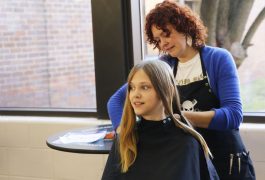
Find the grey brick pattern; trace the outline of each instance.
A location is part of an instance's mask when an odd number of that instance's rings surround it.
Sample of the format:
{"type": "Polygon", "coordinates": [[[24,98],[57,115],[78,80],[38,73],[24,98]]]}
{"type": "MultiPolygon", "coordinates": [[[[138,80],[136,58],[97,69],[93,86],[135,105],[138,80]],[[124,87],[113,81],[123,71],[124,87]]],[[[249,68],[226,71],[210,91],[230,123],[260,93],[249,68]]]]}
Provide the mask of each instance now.
{"type": "Polygon", "coordinates": [[[94,59],[91,8],[91,4],[90,0],[75,1],[61,0],[0,0],[0,107],[61,108],[96,108],[95,85],[94,59]]]}

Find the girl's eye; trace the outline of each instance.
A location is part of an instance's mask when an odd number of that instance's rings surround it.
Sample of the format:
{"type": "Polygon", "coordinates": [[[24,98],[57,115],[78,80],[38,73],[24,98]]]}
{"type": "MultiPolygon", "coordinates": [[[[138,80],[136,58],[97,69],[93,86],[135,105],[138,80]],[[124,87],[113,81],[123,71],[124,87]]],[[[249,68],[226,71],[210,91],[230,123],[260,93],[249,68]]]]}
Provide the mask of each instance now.
{"type": "Polygon", "coordinates": [[[130,86],[129,87],[129,91],[136,89],[134,88],[136,87],[130,86]]]}
{"type": "Polygon", "coordinates": [[[150,88],[147,86],[142,86],[142,89],[147,90],[150,88]]]}

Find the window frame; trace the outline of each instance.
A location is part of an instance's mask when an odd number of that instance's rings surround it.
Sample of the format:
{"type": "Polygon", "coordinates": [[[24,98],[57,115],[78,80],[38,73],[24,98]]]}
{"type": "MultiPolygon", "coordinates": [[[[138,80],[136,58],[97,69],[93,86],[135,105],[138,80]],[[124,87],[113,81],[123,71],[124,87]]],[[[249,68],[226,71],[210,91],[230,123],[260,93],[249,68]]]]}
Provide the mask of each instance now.
{"type": "MultiPolygon", "coordinates": [[[[126,79],[130,69],[133,65],[146,58],[143,51],[144,44],[144,39],[142,32],[143,23],[141,17],[143,0],[136,1],[134,0],[115,1],[103,0],[91,0],[93,32],[98,32],[93,34],[94,44],[95,77],[96,79],[96,94],[97,108],[73,109],[63,109],[29,108],[0,108],[0,115],[17,116],[40,116],[63,117],[95,117],[101,119],[108,119],[107,108],[107,102],[110,96],[122,85],[126,82],[126,79]],[[115,20],[106,28],[115,36],[108,36],[102,42],[102,38],[105,34],[105,31],[101,31],[102,27],[101,21],[106,20],[110,15],[113,15],[117,18],[111,18],[115,20]],[[102,53],[102,49],[109,48],[104,42],[114,41],[116,46],[112,46],[112,49],[107,51],[107,53],[102,53]],[[101,12],[106,12],[110,8],[116,9],[113,14],[103,13],[101,12]],[[119,23],[122,26],[112,26],[119,23]],[[111,82],[107,89],[105,85],[111,82]],[[102,61],[101,58],[109,60],[102,61]]],[[[251,123],[265,123],[265,113],[253,112],[244,112],[244,122],[251,123]]]]}

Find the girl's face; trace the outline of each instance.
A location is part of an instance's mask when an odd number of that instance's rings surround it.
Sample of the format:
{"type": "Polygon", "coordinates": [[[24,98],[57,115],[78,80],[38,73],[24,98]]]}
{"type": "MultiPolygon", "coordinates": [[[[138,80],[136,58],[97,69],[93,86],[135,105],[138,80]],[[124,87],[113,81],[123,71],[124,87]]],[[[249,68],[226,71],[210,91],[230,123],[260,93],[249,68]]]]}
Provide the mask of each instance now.
{"type": "Polygon", "coordinates": [[[141,116],[145,119],[148,120],[160,120],[165,118],[166,117],[164,113],[164,107],[162,101],[159,99],[157,94],[149,78],[145,72],[141,69],[140,68],[133,76],[131,80],[131,82],[129,82],[129,96],[130,102],[133,108],[136,115],[141,116]]]}
{"type": "Polygon", "coordinates": [[[185,35],[178,32],[174,29],[172,25],[167,25],[167,29],[169,30],[169,33],[164,32],[162,29],[158,29],[154,24],[151,28],[152,33],[154,38],[154,40],[156,40],[161,51],[163,51],[169,54],[170,56],[178,58],[181,62],[182,59],[183,61],[189,59],[189,52],[191,48],[191,47],[188,46],[187,43],[185,35]]]}

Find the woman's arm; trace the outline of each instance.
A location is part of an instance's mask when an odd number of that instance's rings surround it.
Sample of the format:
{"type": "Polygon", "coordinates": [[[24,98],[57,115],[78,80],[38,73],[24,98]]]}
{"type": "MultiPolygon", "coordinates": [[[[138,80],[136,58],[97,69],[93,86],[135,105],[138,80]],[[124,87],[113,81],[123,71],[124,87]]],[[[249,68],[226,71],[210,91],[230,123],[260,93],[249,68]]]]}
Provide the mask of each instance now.
{"type": "Polygon", "coordinates": [[[221,130],[232,129],[238,129],[243,119],[242,104],[240,94],[239,77],[238,79],[237,69],[233,58],[231,54],[226,50],[222,49],[222,53],[214,67],[216,95],[220,102],[220,108],[216,108],[212,109],[215,113],[214,117],[210,123],[208,128],[213,129],[221,130]]]}
{"type": "Polygon", "coordinates": [[[211,111],[197,112],[188,111],[184,111],[182,112],[185,117],[186,117],[193,126],[203,128],[208,128],[209,125],[211,121],[215,114],[215,111],[211,111]]]}
{"type": "Polygon", "coordinates": [[[114,129],[116,130],[120,123],[123,111],[123,108],[126,96],[127,88],[127,83],[126,83],[118,90],[112,95],[108,101],[107,106],[108,113],[114,129]]]}
{"type": "Polygon", "coordinates": [[[221,130],[232,129],[238,129],[243,119],[242,106],[240,94],[239,84],[239,80],[235,63],[231,54],[226,50],[221,48],[205,47],[202,52],[204,62],[209,79],[210,86],[213,92],[219,100],[220,104],[220,108],[214,108],[209,111],[201,112],[196,112],[188,114],[187,118],[190,116],[192,122],[200,127],[207,127],[207,122],[209,129],[221,130]]]}

